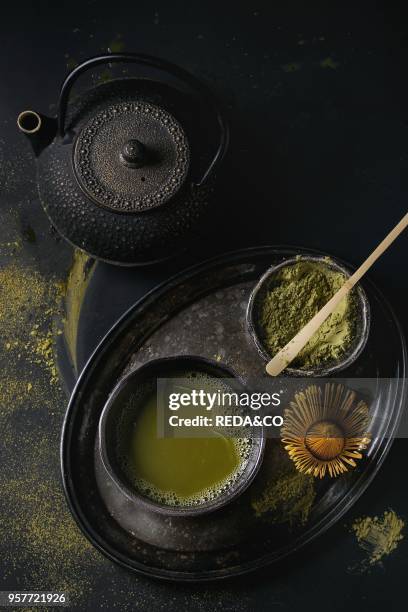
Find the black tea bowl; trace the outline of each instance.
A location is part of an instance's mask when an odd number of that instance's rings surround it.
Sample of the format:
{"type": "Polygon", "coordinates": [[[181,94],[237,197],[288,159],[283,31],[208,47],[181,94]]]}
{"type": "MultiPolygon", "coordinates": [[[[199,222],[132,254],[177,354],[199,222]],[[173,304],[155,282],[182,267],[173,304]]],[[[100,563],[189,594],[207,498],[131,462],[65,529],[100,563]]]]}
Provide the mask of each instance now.
{"type": "Polygon", "coordinates": [[[249,454],[238,476],[227,488],[214,498],[195,505],[170,505],[152,500],[132,486],[121,467],[121,461],[118,455],[118,425],[123,432],[123,423],[134,423],[135,413],[157,387],[157,378],[183,378],[186,372],[193,372],[213,378],[223,379],[223,384],[227,378],[229,384],[234,391],[245,390],[244,385],[228,367],[201,357],[189,355],[156,359],[141,366],[122,379],[117,385],[107,400],[100,418],[95,453],[96,469],[100,493],[109,511],[122,526],[129,531],[136,533],[140,526],[140,512],[150,515],[159,515],[167,517],[191,517],[205,514],[219,510],[241,495],[253,480],[262,462],[265,441],[262,429],[252,436],[250,431],[244,435],[251,440],[249,454]]]}
{"type": "MultiPolygon", "coordinates": [[[[257,283],[252,291],[248,304],[246,316],[247,330],[257,349],[260,356],[267,362],[274,356],[269,351],[264,340],[260,320],[261,307],[266,295],[275,282],[278,273],[285,267],[293,265],[300,261],[321,264],[332,270],[342,273],[347,279],[350,275],[350,271],[332,259],[321,256],[314,256],[307,255],[288,259],[266,271],[257,283]]],[[[370,328],[370,309],[368,299],[361,285],[357,285],[353,290],[356,305],[354,337],[349,347],[338,360],[322,363],[312,369],[289,366],[284,370],[284,374],[300,377],[324,377],[334,375],[352,365],[361,354],[367,342],[370,328]]]]}

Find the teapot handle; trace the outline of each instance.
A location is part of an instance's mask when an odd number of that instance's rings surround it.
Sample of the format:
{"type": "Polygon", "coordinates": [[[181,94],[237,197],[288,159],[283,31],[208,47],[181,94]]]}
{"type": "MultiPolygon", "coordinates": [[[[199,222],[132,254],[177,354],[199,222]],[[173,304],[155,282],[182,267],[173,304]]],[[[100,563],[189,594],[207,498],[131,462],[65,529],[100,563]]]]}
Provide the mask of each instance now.
{"type": "Polygon", "coordinates": [[[86,71],[101,64],[118,62],[131,63],[136,63],[152,67],[170,73],[189,86],[193,90],[203,96],[213,112],[217,121],[219,132],[219,141],[217,149],[211,161],[200,180],[195,185],[202,186],[216,170],[225,155],[229,142],[229,127],[216,98],[210,89],[205,83],[184,69],[165,60],[156,57],[143,54],[125,53],[110,53],[91,58],[82,63],[69,73],[62,85],[59,98],[57,118],[58,124],[58,132],[62,139],[65,134],[65,122],[69,97],[73,86],[78,77],[86,71]]]}

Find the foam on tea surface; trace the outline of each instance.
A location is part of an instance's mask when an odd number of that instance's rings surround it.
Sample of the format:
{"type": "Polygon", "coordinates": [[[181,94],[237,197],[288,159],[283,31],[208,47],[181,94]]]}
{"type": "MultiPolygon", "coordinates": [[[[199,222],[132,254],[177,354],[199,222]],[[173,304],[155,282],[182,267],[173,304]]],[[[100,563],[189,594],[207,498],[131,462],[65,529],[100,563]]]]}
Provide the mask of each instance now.
{"type": "MultiPolygon", "coordinates": [[[[122,422],[119,440],[119,459],[122,470],[130,486],[143,495],[158,503],[173,506],[195,506],[214,500],[227,492],[236,482],[246,467],[252,445],[251,438],[228,437],[221,431],[214,429],[205,429],[205,437],[158,437],[157,432],[158,416],[156,390],[152,391],[134,406],[133,418],[122,422]]],[[[186,373],[179,378],[191,380],[193,385],[213,389],[227,386],[221,381],[196,373],[186,373]]],[[[174,383],[177,389],[177,379],[174,383]]]]}

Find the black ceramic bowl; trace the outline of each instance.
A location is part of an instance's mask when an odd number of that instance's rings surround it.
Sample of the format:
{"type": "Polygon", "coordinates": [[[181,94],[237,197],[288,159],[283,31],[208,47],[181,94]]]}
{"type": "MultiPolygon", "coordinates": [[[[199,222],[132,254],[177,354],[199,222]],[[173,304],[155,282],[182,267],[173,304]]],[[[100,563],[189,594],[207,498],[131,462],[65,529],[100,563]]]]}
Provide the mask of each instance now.
{"type": "MultiPolygon", "coordinates": [[[[303,261],[323,264],[330,269],[343,273],[347,279],[351,273],[341,265],[322,256],[313,256],[307,255],[288,259],[266,271],[254,288],[249,299],[246,318],[248,331],[257,348],[259,353],[265,361],[269,361],[273,356],[269,351],[264,341],[260,322],[260,309],[266,294],[275,281],[276,275],[282,268],[303,261]]],[[[363,350],[368,338],[370,326],[370,310],[368,300],[363,288],[359,285],[353,289],[356,302],[356,328],[354,337],[348,349],[341,358],[335,361],[325,362],[313,369],[307,369],[299,367],[287,367],[284,372],[290,375],[303,377],[316,376],[329,376],[347,368],[356,360],[363,350]]]]}
{"type": "Polygon", "coordinates": [[[195,505],[171,505],[157,503],[136,490],[129,482],[121,468],[117,450],[117,428],[119,422],[134,421],[134,413],[147,397],[156,391],[157,378],[181,378],[187,372],[196,372],[220,379],[228,379],[228,384],[235,391],[244,390],[244,386],[231,370],[215,362],[197,356],[180,356],[153,360],[135,370],[122,379],[113,391],[103,409],[99,423],[96,457],[99,484],[102,496],[110,512],[126,529],[133,531],[132,518],[129,514],[129,508],[137,507],[147,511],[169,516],[194,516],[218,510],[240,495],[250,484],[258,470],[262,460],[265,442],[262,429],[252,436],[250,430],[247,437],[251,437],[251,444],[248,457],[241,472],[227,490],[211,500],[195,505]],[[127,415],[124,411],[132,412],[127,415]]]}

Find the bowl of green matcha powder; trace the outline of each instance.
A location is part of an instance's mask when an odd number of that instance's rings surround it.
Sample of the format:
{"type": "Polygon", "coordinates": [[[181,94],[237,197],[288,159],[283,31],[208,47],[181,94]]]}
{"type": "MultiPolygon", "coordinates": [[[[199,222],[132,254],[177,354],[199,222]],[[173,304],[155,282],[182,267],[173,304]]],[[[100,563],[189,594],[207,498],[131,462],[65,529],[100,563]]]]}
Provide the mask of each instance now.
{"type": "MultiPolygon", "coordinates": [[[[349,271],[328,257],[316,256],[299,256],[284,261],[268,270],[260,279],[251,294],[247,310],[247,324],[248,330],[261,356],[268,361],[295,336],[338,290],[350,275],[349,271]]],[[[368,338],[370,323],[370,312],[368,299],[361,286],[357,286],[344,298],[337,308],[325,321],[292,363],[285,371],[288,374],[300,376],[327,376],[349,367],[363,351],[368,338]]]]}

